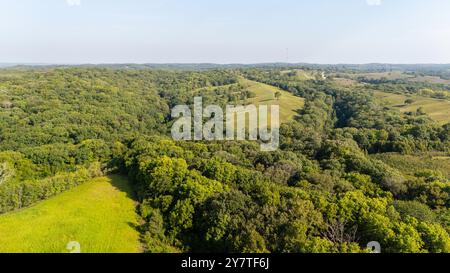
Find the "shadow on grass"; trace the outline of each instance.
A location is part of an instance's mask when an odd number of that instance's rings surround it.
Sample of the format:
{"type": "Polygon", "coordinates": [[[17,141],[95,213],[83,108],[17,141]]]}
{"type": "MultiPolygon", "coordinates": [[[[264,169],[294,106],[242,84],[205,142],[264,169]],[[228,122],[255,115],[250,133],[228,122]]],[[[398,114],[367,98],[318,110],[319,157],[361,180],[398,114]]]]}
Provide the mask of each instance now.
{"type": "MultiPolygon", "coordinates": [[[[136,193],[133,189],[131,182],[126,176],[122,175],[108,175],[110,182],[114,187],[123,192],[127,194],[127,197],[133,200],[137,204],[138,201],[136,193]]],[[[139,223],[127,222],[127,225],[136,230],[139,234],[140,252],[146,252],[145,247],[146,243],[144,239],[145,230],[143,224],[143,220],[140,218],[138,206],[136,204],[135,211],[139,218],[139,223]]]]}
{"type": "Polygon", "coordinates": [[[273,101],[276,99],[266,99],[264,100],[258,101],[261,103],[273,101]]]}
{"type": "Polygon", "coordinates": [[[132,187],[131,183],[127,177],[122,175],[109,175],[107,176],[113,186],[119,190],[127,194],[127,197],[131,199],[136,202],[137,202],[137,197],[135,192],[132,187]]]}
{"type": "Polygon", "coordinates": [[[393,107],[399,108],[403,108],[407,106],[408,105],[402,104],[398,104],[400,105],[394,105],[393,107]]]}

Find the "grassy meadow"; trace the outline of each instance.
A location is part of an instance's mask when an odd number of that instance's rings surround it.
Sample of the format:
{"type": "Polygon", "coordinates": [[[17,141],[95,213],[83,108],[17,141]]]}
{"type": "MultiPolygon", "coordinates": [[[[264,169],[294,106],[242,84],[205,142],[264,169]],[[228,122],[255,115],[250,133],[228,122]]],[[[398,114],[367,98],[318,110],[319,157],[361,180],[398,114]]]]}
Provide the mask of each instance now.
{"type": "Polygon", "coordinates": [[[429,172],[435,172],[440,174],[450,180],[450,157],[443,155],[421,154],[413,155],[403,155],[396,153],[386,153],[384,154],[380,154],[372,155],[373,158],[378,159],[389,165],[394,168],[399,170],[406,175],[413,176],[418,173],[429,172]]]}
{"type": "Polygon", "coordinates": [[[450,123],[450,101],[446,100],[430,98],[426,97],[410,95],[406,95],[396,94],[378,91],[375,91],[375,96],[379,99],[383,101],[389,107],[398,109],[402,112],[414,112],[421,108],[426,113],[434,120],[442,124],[450,123]],[[414,102],[411,104],[405,104],[406,99],[412,99],[414,102]]]}
{"type": "Polygon", "coordinates": [[[377,72],[355,73],[345,73],[346,77],[356,80],[360,77],[363,77],[370,80],[383,80],[381,79],[390,80],[400,80],[410,82],[422,82],[436,84],[450,84],[450,80],[444,79],[437,76],[425,75],[416,75],[408,73],[401,71],[392,71],[388,72],[377,72]]]}
{"type": "Polygon", "coordinates": [[[315,80],[322,77],[322,73],[321,73],[317,71],[308,71],[300,69],[296,69],[294,70],[290,70],[282,71],[281,73],[283,74],[294,73],[295,75],[296,80],[302,81],[315,80]]]}
{"type": "Polygon", "coordinates": [[[67,244],[72,241],[80,242],[82,253],[131,253],[140,252],[139,234],[134,227],[138,222],[138,218],[135,212],[135,204],[131,189],[126,178],[118,176],[109,176],[95,179],[72,190],[42,202],[32,207],[0,216],[0,253],[66,253],[70,251],[66,249],[67,244]]]}
{"type": "Polygon", "coordinates": [[[248,99],[247,102],[251,104],[258,105],[280,105],[280,123],[286,122],[292,119],[296,115],[298,110],[304,107],[305,101],[303,98],[294,95],[286,91],[280,89],[276,87],[257,82],[241,78],[241,84],[245,86],[248,90],[256,94],[256,97],[248,99]],[[281,96],[278,101],[275,97],[275,92],[281,92],[281,96]]]}

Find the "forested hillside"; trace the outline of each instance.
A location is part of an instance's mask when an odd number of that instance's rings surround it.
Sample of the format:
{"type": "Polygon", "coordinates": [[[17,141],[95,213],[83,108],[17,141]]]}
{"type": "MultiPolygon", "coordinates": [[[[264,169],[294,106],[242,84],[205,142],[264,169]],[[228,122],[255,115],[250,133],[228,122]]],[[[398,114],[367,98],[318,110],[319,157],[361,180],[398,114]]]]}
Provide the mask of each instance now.
{"type": "MultiPolygon", "coordinates": [[[[107,173],[120,173],[128,176],[138,197],[138,211],[143,223],[136,229],[141,233],[144,251],[152,252],[365,252],[368,241],[379,241],[384,252],[450,252],[450,124],[432,118],[423,107],[413,111],[402,111],[379,97],[379,92],[406,96],[405,105],[412,104],[420,98],[450,100],[448,85],[444,82],[428,82],[429,77],[445,77],[446,72],[420,71],[427,81],[368,77],[364,72],[348,67],[231,67],[201,69],[148,69],[144,67],[78,67],[12,68],[0,70],[0,214],[28,207],[107,173]],[[274,152],[261,152],[259,143],[254,141],[176,142],[170,138],[171,119],[170,110],[177,104],[192,104],[195,96],[202,96],[205,104],[243,104],[268,100],[257,98],[265,92],[245,84],[250,81],[282,91],[280,102],[290,108],[281,128],[280,149],[274,152]],[[298,100],[283,100],[283,96],[297,96],[298,100]],[[300,77],[299,70],[309,77],[300,77]],[[411,95],[415,101],[406,101],[411,95]]],[[[3,234],[15,231],[2,229],[3,234]]]]}

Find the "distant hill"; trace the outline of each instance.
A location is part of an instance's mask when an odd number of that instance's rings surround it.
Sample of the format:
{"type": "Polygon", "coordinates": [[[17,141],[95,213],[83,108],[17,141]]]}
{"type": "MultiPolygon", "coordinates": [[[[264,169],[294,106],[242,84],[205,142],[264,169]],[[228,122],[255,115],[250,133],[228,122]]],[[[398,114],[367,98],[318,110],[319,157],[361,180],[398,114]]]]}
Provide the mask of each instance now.
{"type": "Polygon", "coordinates": [[[27,67],[50,68],[59,67],[63,68],[72,67],[87,67],[85,68],[99,67],[115,69],[146,69],[191,70],[227,69],[251,68],[282,69],[317,69],[337,71],[344,70],[367,71],[391,71],[395,70],[406,71],[427,72],[450,71],[450,64],[388,64],[382,63],[360,64],[322,64],[300,63],[266,63],[244,64],[235,63],[233,64],[195,63],[141,63],[143,64],[133,63],[101,64],[56,64],[34,63],[0,63],[0,68],[11,67],[27,67]]]}

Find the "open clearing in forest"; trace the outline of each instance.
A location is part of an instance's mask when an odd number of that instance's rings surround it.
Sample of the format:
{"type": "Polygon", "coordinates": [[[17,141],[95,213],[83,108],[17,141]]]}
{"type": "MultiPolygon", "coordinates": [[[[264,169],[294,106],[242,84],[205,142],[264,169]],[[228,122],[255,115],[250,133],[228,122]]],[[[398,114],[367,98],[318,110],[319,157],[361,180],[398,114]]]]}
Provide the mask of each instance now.
{"type": "Polygon", "coordinates": [[[66,249],[68,243],[74,241],[79,242],[83,253],[131,253],[140,252],[139,234],[135,227],[138,223],[138,217],[136,213],[132,190],[127,179],[120,176],[108,176],[94,179],[74,189],[44,201],[32,207],[0,216],[0,253],[66,253],[70,251],[66,249]]]}

